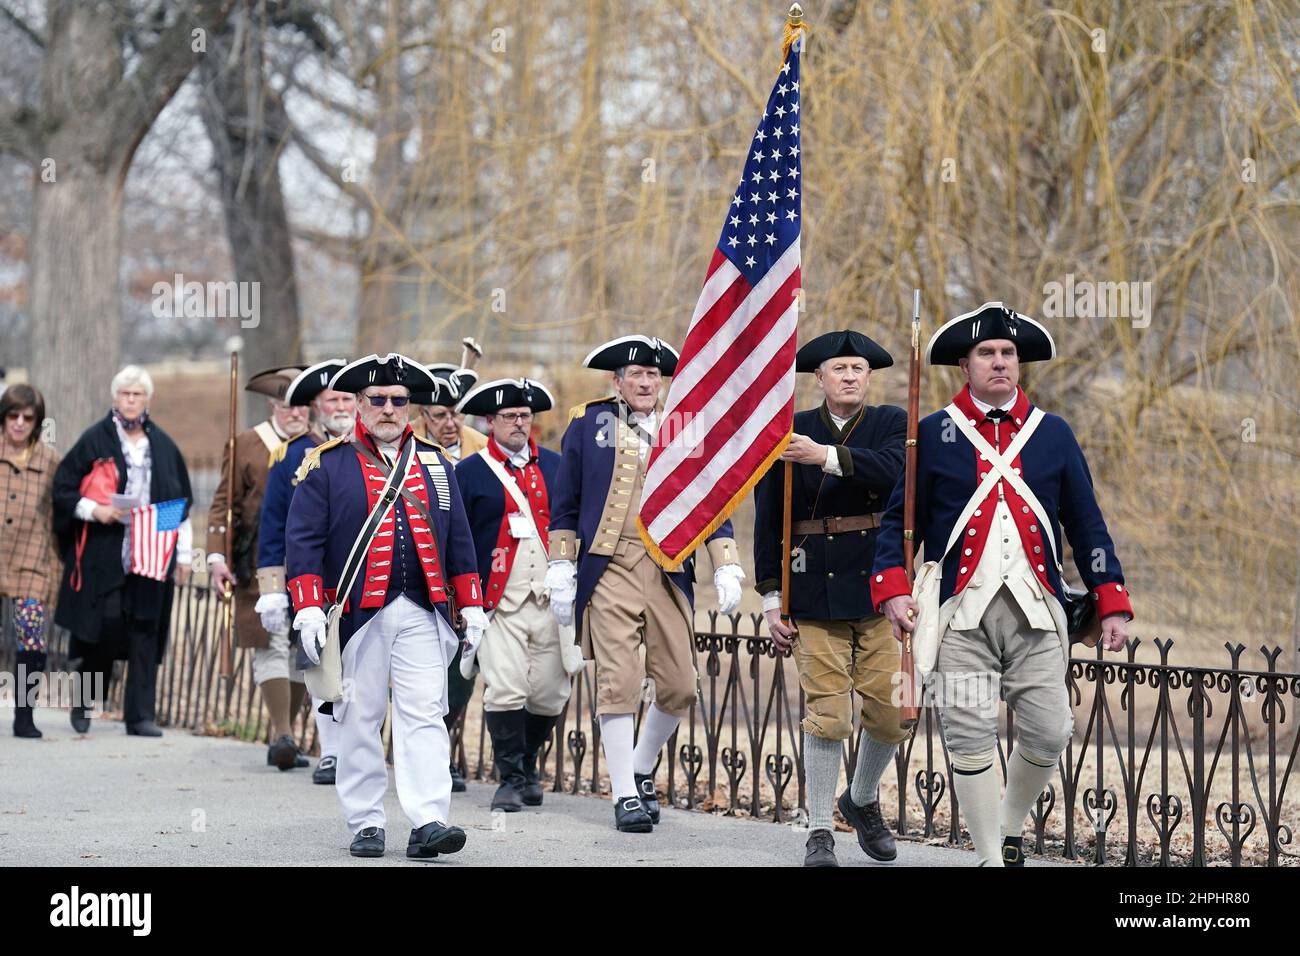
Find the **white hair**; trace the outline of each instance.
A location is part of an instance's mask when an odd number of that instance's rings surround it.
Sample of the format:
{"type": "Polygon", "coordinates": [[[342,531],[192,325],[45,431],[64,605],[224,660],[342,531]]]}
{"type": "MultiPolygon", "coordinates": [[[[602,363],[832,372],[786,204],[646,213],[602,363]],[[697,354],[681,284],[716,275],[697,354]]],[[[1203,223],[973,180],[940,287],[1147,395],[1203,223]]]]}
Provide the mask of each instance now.
{"type": "Polygon", "coordinates": [[[113,378],[110,385],[110,397],[115,399],[118,392],[123,388],[134,385],[138,385],[142,387],[146,395],[146,399],[152,399],[154,392],[153,380],[147,370],[139,366],[129,365],[121,369],[113,378]]]}

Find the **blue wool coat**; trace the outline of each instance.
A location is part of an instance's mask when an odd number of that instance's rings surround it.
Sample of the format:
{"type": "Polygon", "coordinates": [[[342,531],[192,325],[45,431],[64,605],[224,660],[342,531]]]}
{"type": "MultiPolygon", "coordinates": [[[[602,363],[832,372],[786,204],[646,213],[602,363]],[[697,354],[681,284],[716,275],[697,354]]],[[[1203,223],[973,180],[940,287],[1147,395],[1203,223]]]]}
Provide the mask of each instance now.
{"type": "MultiPolygon", "coordinates": [[[[325,606],[323,590],[336,588],[350,551],[370,510],[370,501],[358,454],[347,442],[329,446],[319,456],[319,463],[300,480],[291,500],[286,527],[286,574],[295,612],[309,605],[325,606]],[[298,583],[304,583],[305,600],[296,593],[298,583]],[[312,585],[319,587],[320,599],[312,597],[312,585]]],[[[419,467],[429,494],[432,528],[444,586],[455,588],[457,606],[482,606],[473,542],[457,481],[448,480],[450,509],[440,509],[429,467],[421,462],[419,467]]],[[[348,597],[348,608],[340,620],[340,635],[344,643],[382,608],[361,608],[362,591],[367,585],[364,564],[348,597]]],[[[442,455],[437,444],[414,436],[408,427],[401,442],[416,441],[422,451],[435,453],[449,480],[452,473],[452,463],[442,455]]],[[[446,601],[437,603],[436,609],[452,622],[446,601]]],[[[384,603],[396,598],[391,587],[384,603]]],[[[394,510],[407,507],[400,498],[394,510]]]]}
{"type": "MultiPolygon", "coordinates": [[[[595,537],[605,501],[613,482],[616,451],[611,433],[618,414],[617,401],[612,398],[587,404],[575,414],[564,434],[561,445],[561,461],[552,500],[551,531],[574,531],[581,544],[578,558],[577,591],[575,603],[575,624],[581,634],[582,613],[609,561],[608,556],[587,554],[590,543],[595,537]]],[[[668,577],[693,606],[694,557],[685,561],[679,571],[668,573],[668,577]]],[[[728,519],[705,540],[733,539],[732,525],[728,519]]]]}

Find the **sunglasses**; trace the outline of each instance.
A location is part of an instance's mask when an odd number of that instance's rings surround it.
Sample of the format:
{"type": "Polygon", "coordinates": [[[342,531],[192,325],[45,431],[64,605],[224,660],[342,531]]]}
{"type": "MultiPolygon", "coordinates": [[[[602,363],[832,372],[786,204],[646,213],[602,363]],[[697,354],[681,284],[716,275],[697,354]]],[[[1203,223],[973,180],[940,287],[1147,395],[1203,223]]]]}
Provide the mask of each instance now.
{"type": "Polygon", "coordinates": [[[383,408],[387,403],[391,402],[394,408],[402,408],[408,405],[410,398],[403,396],[366,396],[370,405],[377,408],[383,408]]]}
{"type": "Polygon", "coordinates": [[[19,420],[29,422],[35,422],[36,416],[34,412],[29,412],[9,411],[6,416],[7,420],[19,420]]]}

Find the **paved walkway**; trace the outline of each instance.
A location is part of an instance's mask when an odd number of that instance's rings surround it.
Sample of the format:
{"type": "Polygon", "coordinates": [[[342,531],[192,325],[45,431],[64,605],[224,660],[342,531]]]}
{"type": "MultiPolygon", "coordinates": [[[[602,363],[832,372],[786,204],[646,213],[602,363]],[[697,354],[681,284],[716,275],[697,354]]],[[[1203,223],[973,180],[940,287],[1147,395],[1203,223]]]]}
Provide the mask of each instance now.
{"type": "MultiPolygon", "coordinates": [[[[159,740],[126,736],[120,723],[96,720],[88,736],[73,733],[65,711],[39,710],[36,718],[46,737],[37,741],[14,739],[10,733],[11,711],[0,712],[0,865],[110,865],[179,866],[222,865],[416,865],[403,857],[409,827],[391,786],[387,799],[389,851],[382,860],[355,860],[345,851],[349,840],[332,787],[312,785],[309,770],[282,772],[265,765],[265,748],[227,738],[208,738],[173,729],[159,740]]],[[[662,824],[650,835],[621,834],[613,829],[611,803],[594,797],[547,793],[544,807],[513,814],[490,813],[491,784],[471,783],[468,793],[453,796],[452,820],[467,830],[468,842],[462,853],[437,859],[436,864],[509,866],[542,865],[772,866],[800,864],[806,835],[788,826],[665,808],[662,824]]],[[[900,841],[900,865],[961,866],[974,862],[970,852],[900,841]]],[[[836,834],[841,864],[877,866],[860,852],[851,834],[836,834]]]]}

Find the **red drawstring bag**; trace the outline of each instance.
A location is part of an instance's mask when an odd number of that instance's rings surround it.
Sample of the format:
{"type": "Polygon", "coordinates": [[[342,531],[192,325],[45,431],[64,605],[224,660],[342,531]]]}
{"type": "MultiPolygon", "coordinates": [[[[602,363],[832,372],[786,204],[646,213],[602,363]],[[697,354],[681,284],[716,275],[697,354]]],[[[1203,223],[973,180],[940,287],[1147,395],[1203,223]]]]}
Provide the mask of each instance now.
{"type": "MultiPolygon", "coordinates": [[[[103,458],[95,461],[91,469],[82,480],[80,486],[80,495],[99,504],[110,504],[112,495],[117,492],[119,474],[114,458],[103,458]]],[[[70,582],[73,590],[79,592],[82,585],[81,563],[87,538],[89,523],[83,521],[75,549],[75,563],[70,582]]]]}

